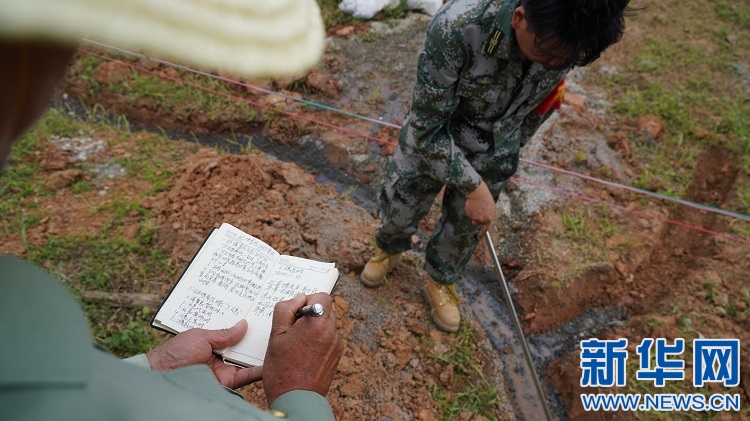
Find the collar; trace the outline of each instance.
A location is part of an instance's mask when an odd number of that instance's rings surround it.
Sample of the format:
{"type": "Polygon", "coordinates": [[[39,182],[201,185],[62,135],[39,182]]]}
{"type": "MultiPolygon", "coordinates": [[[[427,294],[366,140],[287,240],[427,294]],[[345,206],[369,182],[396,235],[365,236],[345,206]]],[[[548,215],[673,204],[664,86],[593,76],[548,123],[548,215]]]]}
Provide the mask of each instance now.
{"type": "MultiPolygon", "coordinates": [[[[501,60],[512,62],[520,62],[520,56],[516,44],[515,34],[511,24],[513,12],[520,5],[520,0],[506,0],[501,5],[493,21],[489,37],[485,46],[485,52],[501,60]]],[[[514,76],[520,77],[521,74],[519,70],[519,74],[514,76]]]]}

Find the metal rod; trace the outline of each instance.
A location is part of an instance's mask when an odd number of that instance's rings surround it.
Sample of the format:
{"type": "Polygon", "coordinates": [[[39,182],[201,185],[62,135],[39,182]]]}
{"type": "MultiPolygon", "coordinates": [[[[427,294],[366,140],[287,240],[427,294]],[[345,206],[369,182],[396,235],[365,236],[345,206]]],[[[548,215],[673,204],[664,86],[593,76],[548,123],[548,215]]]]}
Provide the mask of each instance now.
{"type": "Polygon", "coordinates": [[[495,269],[500,278],[504,298],[513,320],[514,325],[522,347],[527,364],[531,372],[539,398],[542,403],[547,420],[552,420],[550,411],[546,401],[545,396],[538,377],[532,360],[530,351],[527,343],[517,314],[512,301],[510,291],[502,270],[501,265],[495,250],[489,231],[485,232],[485,238],[492,255],[495,269]]]}

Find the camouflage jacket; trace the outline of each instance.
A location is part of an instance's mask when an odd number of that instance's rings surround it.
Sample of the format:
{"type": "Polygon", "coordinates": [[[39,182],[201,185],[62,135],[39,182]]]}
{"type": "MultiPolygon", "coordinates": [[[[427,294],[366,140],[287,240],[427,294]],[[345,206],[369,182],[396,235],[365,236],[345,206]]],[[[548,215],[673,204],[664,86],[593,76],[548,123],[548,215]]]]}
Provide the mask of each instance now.
{"type": "Polygon", "coordinates": [[[489,182],[498,182],[509,178],[517,169],[520,149],[554,110],[548,108],[539,114],[537,107],[563,79],[568,70],[547,70],[537,63],[532,63],[524,73],[511,24],[511,17],[520,0],[452,0],[434,16],[429,26],[425,43],[420,55],[411,108],[399,136],[399,146],[406,156],[417,157],[419,170],[466,194],[478,187],[483,176],[489,182]]]}

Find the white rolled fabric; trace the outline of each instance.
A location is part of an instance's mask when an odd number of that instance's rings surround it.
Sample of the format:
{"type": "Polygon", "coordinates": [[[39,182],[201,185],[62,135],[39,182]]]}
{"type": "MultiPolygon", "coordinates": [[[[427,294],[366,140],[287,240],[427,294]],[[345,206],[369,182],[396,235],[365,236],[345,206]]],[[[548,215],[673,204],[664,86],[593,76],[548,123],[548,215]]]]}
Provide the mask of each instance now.
{"type": "Polygon", "coordinates": [[[316,64],[323,53],[325,36],[320,10],[315,0],[0,0],[0,38],[32,38],[74,42],[81,38],[88,38],[124,48],[148,53],[179,62],[249,77],[289,75],[298,74],[316,64]]]}

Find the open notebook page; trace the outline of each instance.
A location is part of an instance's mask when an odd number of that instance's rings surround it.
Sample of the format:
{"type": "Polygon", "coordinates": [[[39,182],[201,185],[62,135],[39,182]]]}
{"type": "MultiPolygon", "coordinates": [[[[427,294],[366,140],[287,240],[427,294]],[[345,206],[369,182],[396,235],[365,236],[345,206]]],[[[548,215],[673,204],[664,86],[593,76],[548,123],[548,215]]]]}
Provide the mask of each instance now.
{"type": "Polygon", "coordinates": [[[231,225],[225,223],[212,233],[170,295],[155,318],[156,322],[177,332],[181,332],[193,328],[217,329],[230,327],[244,317],[251,303],[260,293],[262,281],[280,254],[263,242],[246,234],[231,225]]]}
{"type": "Polygon", "coordinates": [[[273,270],[266,284],[262,288],[257,300],[252,306],[246,317],[248,324],[248,332],[238,344],[234,345],[223,352],[224,357],[233,360],[245,361],[253,365],[262,365],[269,339],[274,307],[277,302],[287,300],[301,293],[309,295],[319,292],[330,292],[339,275],[334,263],[326,263],[289,256],[281,256],[273,270]]]}

